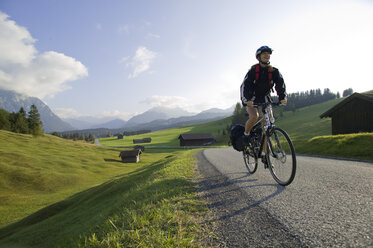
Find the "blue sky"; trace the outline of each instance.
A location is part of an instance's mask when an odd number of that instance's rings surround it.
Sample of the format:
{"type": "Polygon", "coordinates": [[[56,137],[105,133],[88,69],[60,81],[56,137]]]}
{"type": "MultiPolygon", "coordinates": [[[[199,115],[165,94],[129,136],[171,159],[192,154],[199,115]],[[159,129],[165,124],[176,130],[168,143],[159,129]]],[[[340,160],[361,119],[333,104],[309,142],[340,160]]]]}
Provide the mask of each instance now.
{"type": "Polygon", "coordinates": [[[227,108],[239,101],[239,87],[249,67],[256,62],[254,52],[260,45],[270,45],[274,50],[271,62],[284,76],[288,93],[319,88],[330,88],[333,92],[342,91],[350,87],[359,92],[373,89],[370,72],[373,67],[371,45],[373,41],[373,5],[371,1],[361,0],[280,1],[216,0],[103,1],[88,0],[82,1],[28,0],[0,0],[0,87],[39,97],[48,104],[53,111],[62,117],[75,117],[89,115],[98,117],[107,116],[125,119],[156,106],[179,107],[192,112],[198,112],[210,108],[227,108]]]}

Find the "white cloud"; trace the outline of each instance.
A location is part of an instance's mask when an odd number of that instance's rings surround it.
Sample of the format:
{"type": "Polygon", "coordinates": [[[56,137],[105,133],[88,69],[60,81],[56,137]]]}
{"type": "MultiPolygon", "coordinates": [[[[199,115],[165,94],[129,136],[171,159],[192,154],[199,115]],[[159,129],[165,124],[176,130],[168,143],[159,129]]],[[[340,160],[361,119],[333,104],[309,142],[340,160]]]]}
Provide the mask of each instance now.
{"type": "Polygon", "coordinates": [[[160,35],[152,33],[148,33],[147,37],[149,38],[158,39],[160,38],[160,35]]]}
{"type": "Polygon", "coordinates": [[[59,117],[64,119],[71,118],[78,118],[83,116],[85,116],[74,109],[72,108],[56,108],[55,110],[54,108],[54,113],[59,116],[59,117]]]}
{"type": "Polygon", "coordinates": [[[30,34],[26,28],[19,26],[12,20],[8,20],[9,16],[2,12],[0,12],[0,68],[9,67],[13,65],[17,65],[28,66],[29,64],[35,56],[36,50],[33,45],[35,41],[30,34]]]}
{"type": "MultiPolygon", "coordinates": [[[[134,78],[138,76],[142,73],[146,71],[150,68],[150,65],[157,55],[158,54],[150,50],[143,46],[140,46],[136,51],[135,56],[129,59],[131,61],[127,62],[126,66],[132,68],[133,72],[129,74],[128,78],[134,78]]],[[[123,62],[128,60],[128,58],[126,57],[120,60],[123,62]]]]}
{"type": "Polygon", "coordinates": [[[38,54],[33,44],[35,41],[25,27],[18,26],[14,21],[8,20],[8,16],[0,11],[0,88],[11,90],[24,94],[41,98],[49,97],[53,97],[56,93],[61,92],[70,88],[66,83],[88,75],[87,68],[80,62],[71,57],[65,55],[61,53],[50,51],[38,54]]]}
{"type": "MultiPolygon", "coordinates": [[[[118,110],[111,110],[109,111],[105,111],[94,115],[94,118],[116,119],[118,118],[123,120],[127,120],[139,113],[132,113],[122,112],[118,110]]],[[[88,115],[79,113],[78,111],[72,108],[57,108],[53,110],[60,118],[67,119],[69,118],[76,119],[82,118],[93,117],[88,115]]]]}
{"type": "Polygon", "coordinates": [[[130,29],[129,25],[125,24],[127,25],[120,25],[118,28],[118,33],[121,34],[129,34],[130,30],[130,29]]]}
{"type": "Polygon", "coordinates": [[[116,119],[118,118],[124,120],[128,120],[132,117],[138,114],[139,113],[132,113],[122,112],[118,110],[111,110],[109,111],[105,111],[97,115],[99,117],[103,117],[116,119]]]}
{"type": "Polygon", "coordinates": [[[188,98],[181,96],[166,96],[154,95],[150,97],[149,97],[144,100],[139,102],[140,104],[144,104],[150,108],[155,107],[177,108],[180,108],[192,113],[197,113],[207,109],[212,108],[220,107],[215,104],[211,103],[205,102],[194,101],[188,98]]]}
{"type": "Polygon", "coordinates": [[[149,97],[142,101],[139,102],[142,104],[146,104],[147,106],[156,107],[168,107],[172,108],[179,107],[184,108],[188,106],[187,102],[188,102],[186,98],[179,96],[163,96],[156,95],[149,97]]]}

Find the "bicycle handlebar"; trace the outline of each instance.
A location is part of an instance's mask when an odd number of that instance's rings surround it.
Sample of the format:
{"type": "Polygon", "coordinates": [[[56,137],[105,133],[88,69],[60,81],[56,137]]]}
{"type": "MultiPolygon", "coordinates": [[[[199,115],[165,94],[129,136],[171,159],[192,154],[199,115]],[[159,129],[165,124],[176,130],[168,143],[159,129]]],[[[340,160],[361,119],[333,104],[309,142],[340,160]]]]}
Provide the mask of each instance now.
{"type": "Polygon", "coordinates": [[[267,102],[265,103],[261,103],[253,105],[253,107],[259,107],[263,106],[265,107],[270,105],[275,106],[280,106],[284,105],[279,102],[271,103],[273,102],[267,102]]]}

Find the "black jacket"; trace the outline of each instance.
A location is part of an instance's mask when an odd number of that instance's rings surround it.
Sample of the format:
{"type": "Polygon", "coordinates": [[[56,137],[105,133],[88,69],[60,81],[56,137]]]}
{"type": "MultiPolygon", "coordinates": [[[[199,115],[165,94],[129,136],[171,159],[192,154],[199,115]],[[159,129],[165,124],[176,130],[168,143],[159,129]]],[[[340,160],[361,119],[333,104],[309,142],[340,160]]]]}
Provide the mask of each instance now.
{"type": "Polygon", "coordinates": [[[253,101],[256,103],[260,103],[265,102],[265,96],[270,96],[270,92],[273,87],[274,86],[280,101],[286,98],[286,87],[282,76],[278,69],[272,66],[273,71],[272,72],[272,78],[273,84],[270,83],[268,77],[268,71],[269,67],[263,67],[259,66],[259,78],[256,83],[256,78],[255,65],[253,65],[246,75],[243,82],[241,86],[241,100],[245,106],[247,101],[253,101]]]}

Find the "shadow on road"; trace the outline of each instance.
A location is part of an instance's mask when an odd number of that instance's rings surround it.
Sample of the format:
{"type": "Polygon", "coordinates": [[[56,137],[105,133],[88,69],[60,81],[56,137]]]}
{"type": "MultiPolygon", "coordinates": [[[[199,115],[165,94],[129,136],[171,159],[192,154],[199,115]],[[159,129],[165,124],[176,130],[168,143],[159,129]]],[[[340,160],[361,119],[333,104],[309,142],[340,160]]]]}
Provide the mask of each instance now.
{"type": "Polygon", "coordinates": [[[248,206],[242,208],[231,212],[225,215],[220,217],[219,220],[223,220],[240,214],[251,209],[260,205],[260,204],[273,198],[280,194],[285,188],[285,187],[279,185],[271,184],[263,184],[261,185],[256,185],[243,187],[239,187],[235,190],[241,190],[244,188],[245,188],[266,187],[271,186],[276,188],[276,191],[273,193],[263,198],[258,201],[254,202],[250,202],[248,206]]]}
{"type": "Polygon", "coordinates": [[[199,191],[202,196],[207,199],[209,203],[207,205],[208,208],[224,208],[225,214],[220,216],[215,219],[210,221],[222,220],[239,215],[279,195],[286,187],[276,184],[255,184],[258,179],[250,179],[250,174],[246,172],[229,173],[225,175],[221,174],[204,156],[202,152],[199,153],[197,153],[197,157],[200,173],[205,176],[199,183],[199,191]],[[250,199],[245,190],[252,188],[260,188],[262,187],[273,187],[274,191],[273,193],[264,197],[259,200],[250,199]]]}

